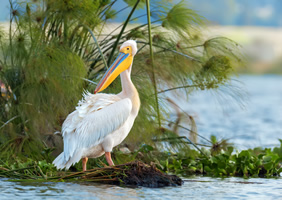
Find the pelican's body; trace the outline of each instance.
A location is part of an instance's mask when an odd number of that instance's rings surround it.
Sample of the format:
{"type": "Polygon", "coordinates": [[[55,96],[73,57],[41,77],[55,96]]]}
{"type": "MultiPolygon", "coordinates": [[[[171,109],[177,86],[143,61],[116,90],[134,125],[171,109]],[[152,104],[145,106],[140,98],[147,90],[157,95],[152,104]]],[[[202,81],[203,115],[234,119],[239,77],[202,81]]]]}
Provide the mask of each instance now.
{"type": "Polygon", "coordinates": [[[132,128],[135,118],[137,117],[140,106],[140,102],[138,93],[130,78],[133,57],[137,50],[136,43],[133,41],[127,41],[122,46],[120,51],[125,53],[118,57],[112,66],[108,70],[96,88],[95,93],[105,89],[114,79],[120,72],[122,87],[122,91],[118,95],[101,93],[95,94],[85,93],[83,98],[78,104],[76,110],[69,114],[62,126],[62,131],[64,142],[64,151],[53,162],[58,169],[66,168],[67,169],[81,159],[83,159],[83,170],[86,170],[86,163],[89,158],[94,158],[99,157],[105,154],[109,165],[113,165],[110,154],[113,148],[121,143],[126,137],[132,128]],[[125,70],[118,69],[118,64],[125,65],[125,70]],[[132,58],[130,58],[130,54],[126,54],[129,46],[132,58]],[[120,70],[119,73],[115,73],[116,70],[120,70]],[[127,59],[132,59],[128,61],[127,59]]]}

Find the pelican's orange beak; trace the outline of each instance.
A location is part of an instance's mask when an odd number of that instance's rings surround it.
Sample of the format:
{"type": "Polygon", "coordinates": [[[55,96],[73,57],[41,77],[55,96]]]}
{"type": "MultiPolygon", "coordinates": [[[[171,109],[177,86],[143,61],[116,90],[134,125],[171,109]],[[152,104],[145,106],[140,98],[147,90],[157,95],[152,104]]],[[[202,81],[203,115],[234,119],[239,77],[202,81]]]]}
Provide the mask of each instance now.
{"type": "Polygon", "coordinates": [[[98,84],[95,89],[94,94],[95,94],[102,91],[108,87],[116,78],[118,75],[130,67],[133,61],[133,57],[131,53],[131,47],[126,47],[122,49],[121,48],[119,55],[111,66],[106,72],[103,77],[98,84]]]}

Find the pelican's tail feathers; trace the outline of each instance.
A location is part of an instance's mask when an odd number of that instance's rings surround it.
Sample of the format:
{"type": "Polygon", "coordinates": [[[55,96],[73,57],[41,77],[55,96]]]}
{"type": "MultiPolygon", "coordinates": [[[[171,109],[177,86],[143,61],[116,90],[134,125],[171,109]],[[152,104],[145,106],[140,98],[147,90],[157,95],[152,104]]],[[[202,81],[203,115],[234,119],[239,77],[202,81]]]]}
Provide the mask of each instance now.
{"type": "Polygon", "coordinates": [[[68,169],[73,165],[80,161],[80,160],[82,157],[82,151],[78,151],[80,152],[75,152],[73,156],[65,163],[65,168],[68,169]]]}
{"type": "Polygon", "coordinates": [[[65,168],[67,170],[73,165],[78,162],[79,162],[82,157],[82,153],[81,151],[77,153],[76,153],[71,157],[70,157],[68,161],[65,161],[65,157],[64,152],[61,153],[53,162],[53,163],[57,169],[63,169],[65,168]]]}
{"type": "Polygon", "coordinates": [[[61,169],[65,168],[66,163],[64,157],[64,152],[62,152],[53,162],[53,163],[57,169],[61,169]]]}

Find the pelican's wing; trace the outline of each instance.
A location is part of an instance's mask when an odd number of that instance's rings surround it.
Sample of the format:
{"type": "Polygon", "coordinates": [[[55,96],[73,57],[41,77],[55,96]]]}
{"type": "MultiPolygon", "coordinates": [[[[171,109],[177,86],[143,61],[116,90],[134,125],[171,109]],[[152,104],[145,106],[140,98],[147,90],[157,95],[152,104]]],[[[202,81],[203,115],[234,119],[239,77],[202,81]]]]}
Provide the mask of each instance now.
{"type": "Polygon", "coordinates": [[[98,145],[105,137],[116,130],[123,125],[128,118],[132,109],[132,104],[129,98],[121,99],[115,95],[99,94],[101,95],[93,95],[92,100],[87,98],[82,102],[80,104],[74,112],[70,114],[66,120],[63,125],[64,149],[65,161],[67,161],[74,156],[85,149],[98,145]]]}

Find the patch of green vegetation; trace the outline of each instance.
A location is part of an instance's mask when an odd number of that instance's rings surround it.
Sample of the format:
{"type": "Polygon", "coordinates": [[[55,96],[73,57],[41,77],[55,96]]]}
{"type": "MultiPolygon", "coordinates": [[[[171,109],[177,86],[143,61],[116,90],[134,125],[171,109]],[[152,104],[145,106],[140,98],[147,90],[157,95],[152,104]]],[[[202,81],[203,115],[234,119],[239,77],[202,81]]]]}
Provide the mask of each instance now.
{"type": "MultiPolygon", "coordinates": [[[[190,147],[191,145],[183,140],[183,138],[175,138],[179,146],[173,150],[165,150],[145,144],[135,151],[130,153],[124,153],[118,149],[113,152],[113,159],[116,165],[120,165],[138,160],[156,167],[163,172],[167,173],[171,173],[183,176],[199,175],[203,175],[215,177],[227,177],[232,176],[248,178],[251,177],[278,177],[282,171],[282,140],[280,140],[281,145],[272,149],[268,148],[263,149],[259,147],[257,148],[239,151],[225,141],[216,142],[209,148],[202,148],[200,152],[190,147]]],[[[73,179],[81,177],[85,173],[76,173],[82,171],[81,162],[72,167],[69,171],[57,171],[53,164],[44,160],[38,162],[28,158],[25,162],[18,160],[12,163],[4,162],[0,163],[0,176],[4,177],[20,179],[46,180],[53,181],[61,181],[60,177],[69,176],[73,179]]],[[[89,159],[88,170],[97,169],[105,170],[106,165],[106,161],[103,157],[96,159],[89,159]]],[[[104,173],[111,178],[115,178],[114,174],[104,173]]]]}
{"type": "MultiPolygon", "coordinates": [[[[161,170],[165,172],[178,174],[183,176],[196,175],[200,174],[215,177],[222,177],[235,176],[248,178],[249,177],[274,177],[279,176],[282,171],[282,139],[281,142],[281,146],[273,149],[267,148],[263,149],[259,147],[257,148],[239,151],[234,149],[232,146],[227,146],[225,150],[221,149],[217,152],[214,152],[213,148],[216,144],[213,145],[211,149],[202,148],[202,153],[188,147],[177,149],[180,151],[176,153],[169,151],[161,152],[149,145],[145,145],[138,151],[139,155],[136,157],[147,163],[153,163],[161,170]]],[[[135,157],[136,154],[126,155],[129,157],[135,157]]]]}
{"type": "Polygon", "coordinates": [[[39,161],[35,161],[31,159],[28,159],[24,162],[18,160],[12,164],[7,162],[3,162],[0,166],[0,176],[2,177],[6,177],[20,179],[29,179],[38,180],[43,179],[47,180],[48,178],[52,178],[58,175],[56,169],[52,163],[49,163],[45,160],[39,161]]]}

